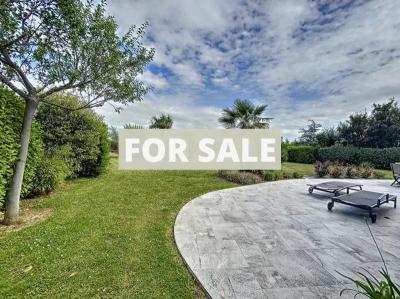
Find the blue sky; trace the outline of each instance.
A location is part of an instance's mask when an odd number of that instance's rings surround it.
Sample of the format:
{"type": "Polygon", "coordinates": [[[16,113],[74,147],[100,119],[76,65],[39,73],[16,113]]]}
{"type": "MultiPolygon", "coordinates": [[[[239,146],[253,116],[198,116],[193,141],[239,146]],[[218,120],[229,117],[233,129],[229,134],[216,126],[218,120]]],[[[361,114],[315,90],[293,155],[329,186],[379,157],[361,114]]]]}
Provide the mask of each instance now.
{"type": "Polygon", "coordinates": [[[131,122],[148,126],[151,116],[162,113],[171,113],[177,128],[201,128],[220,127],[217,120],[223,107],[230,106],[236,98],[250,99],[256,103],[268,105],[266,116],[273,117],[272,128],[282,128],[285,137],[292,138],[298,136],[298,129],[306,125],[308,119],[314,119],[326,127],[333,126],[353,112],[369,109],[373,102],[381,102],[400,95],[400,0],[382,0],[368,1],[346,0],[329,1],[291,0],[268,1],[256,0],[249,1],[237,0],[111,0],[108,5],[108,12],[114,16],[122,31],[126,30],[130,25],[149,22],[145,44],[156,49],[155,59],[140,78],[148,85],[153,86],[153,91],[146,96],[143,102],[131,105],[119,114],[114,113],[108,105],[100,109],[108,124],[118,126],[131,122]]]}

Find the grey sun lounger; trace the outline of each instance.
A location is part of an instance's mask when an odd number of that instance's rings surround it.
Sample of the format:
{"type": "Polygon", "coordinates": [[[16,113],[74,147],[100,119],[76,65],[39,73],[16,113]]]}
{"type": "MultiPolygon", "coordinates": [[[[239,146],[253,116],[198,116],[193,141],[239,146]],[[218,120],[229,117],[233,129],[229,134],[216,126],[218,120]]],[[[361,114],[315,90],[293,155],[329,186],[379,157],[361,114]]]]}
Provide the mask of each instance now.
{"type": "Polygon", "coordinates": [[[373,209],[378,208],[383,204],[388,203],[393,200],[395,209],[397,205],[397,197],[393,195],[383,193],[367,191],[361,191],[357,192],[354,192],[350,194],[346,194],[332,197],[330,201],[327,206],[330,212],[334,206],[335,202],[351,206],[369,211],[369,216],[372,220],[372,224],[376,222],[376,214],[372,213],[373,209]]]}
{"type": "Polygon", "coordinates": [[[362,184],[354,183],[355,182],[337,181],[329,181],[327,182],[315,184],[308,184],[309,188],[308,190],[310,194],[315,190],[331,193],[338,196],[341,191],[346,190],[346,193],[349,194],[351,189],[352,190],[358,191],[362,190],[362,184]]]}

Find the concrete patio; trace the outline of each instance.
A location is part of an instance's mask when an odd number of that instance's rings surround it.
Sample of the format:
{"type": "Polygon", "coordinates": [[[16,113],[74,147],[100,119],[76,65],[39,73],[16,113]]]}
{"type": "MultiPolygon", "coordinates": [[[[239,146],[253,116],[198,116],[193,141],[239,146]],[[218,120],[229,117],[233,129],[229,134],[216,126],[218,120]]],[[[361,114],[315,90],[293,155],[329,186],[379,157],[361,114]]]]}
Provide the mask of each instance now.
{"type": "MultiPolygon", "coordinates": [[[[381,269],[382,264],[379,254],[369,233],[364,217],[368,212],[336,203],[331,213],[327,209],[329,195],[316,191],[311,196],[307,190],[307,183],[327,181],[314,179],[280,181],[229,189],[208,193],[193,200],[184,206],[178,214],[174,229],[175,238],[178,249],[190,270],[211,298],[353,298],[352,294],[340,297],[338,292],[345,287],[352,287],[337,271],[350,276],[362,267],[372,271],[381,269]]],[[[377,212],[377,223],[370,225],[384,256],[392,276],[398,283],[400,279],[400,209],[393,209],[393,202],[382,206],[377,212]]],[[[356,180],[364,185],[364,190],[387,192],[400,196],[400,187],[390,187],[390,180],[356,180]]]]}

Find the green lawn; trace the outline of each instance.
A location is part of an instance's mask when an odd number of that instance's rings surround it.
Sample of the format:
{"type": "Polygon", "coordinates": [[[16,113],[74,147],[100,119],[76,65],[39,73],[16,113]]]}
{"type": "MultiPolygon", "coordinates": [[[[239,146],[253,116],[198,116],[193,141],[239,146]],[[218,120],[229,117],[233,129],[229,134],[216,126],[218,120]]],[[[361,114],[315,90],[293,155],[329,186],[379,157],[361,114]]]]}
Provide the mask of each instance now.
{"type": "Polygon", "coordinates": [[[69,183],[62,189],[50,197],[23,203],[30,208],[51,208],[55,212],[50,219],[17,232],[0,234],[0,298],[22,298],[31,297],[54,298],[68,297],[81,298],[188,298],[203,297],[183,263],[175,247],[172,235],[173,223],[178,212],[182,206],[193,198],[210,191],[235,186],[217,177],[215,172],[199,171],[116,171],[116,158],[112,158],[112,168],[109,173],[98,178],[77,180],[69,183]],[[31,266],[31,270],[25,273],[23,270],[31,266]]]}
{"type": "MultiPolygon", "coordinates": [[[[54,211],[53,215],[45,221],[17,232],[7,233],[0,233],[0,298],[24,298],[31,297],[54,298],[68,297],[103,298],[183,298],[203,297],[191,276],[183,264],[173,241],[172,232],[174,220],[181,207],[193,198],[209,191],[236,186],[217,177],[215,172],[207,171],[117,171],[116,166],[117,159],[112,157],[110,172],[98,178],[77,180],[70,182],[59,191],[52,195],[38,200],[24,201],[23,206],[34,209],[49,208],[54,211]],[[29,272],[23,270],[31,267],[29,272]]],[[[313,165],[293,163],[283,163],[283,170],[296,171],[303,175],[313,175],[313,165]]],[[[385,172],[390,178],[390,171],[385,172]]]]}

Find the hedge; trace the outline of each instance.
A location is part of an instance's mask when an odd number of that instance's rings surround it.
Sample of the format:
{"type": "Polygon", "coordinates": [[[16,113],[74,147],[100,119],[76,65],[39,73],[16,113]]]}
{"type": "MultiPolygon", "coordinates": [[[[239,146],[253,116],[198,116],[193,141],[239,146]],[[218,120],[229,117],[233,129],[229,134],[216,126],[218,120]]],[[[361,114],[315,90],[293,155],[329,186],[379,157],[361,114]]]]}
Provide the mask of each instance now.
{"type": "MultiPolygon", "coordinates": [[[[30,197],[47,193],[53,190],[65,181],[66,177],[89,176],[95,176],[104,172],[108,164],[109,154],[109,145],[107,127],[99,116],[90,109],[71,111],[82,104],[77,97],[68,95],[58,95],[48,100],[57,105],[44,103],[40,105],[32,126],[31,137],[21,193],[21,197],[30,197]]],[[[3,207],[6,191],[11,181],[19,147],[20,135],[24,111],[24,101],[0,86],[0,209],[3,207]]]]}
{"type": "Polygon", "coordinates": [[[400,162],[400,147],[386,148],[381,149],[377,148],[358,148],[350,146],[335,145],[331,147],[325,147],[318,149],[317,154],[317,159],[323,161],[327,160],[336,161],[340,161],[344,163],[359,165],[363,162],[369,162],[373,164],[375,168],[384,169],[390,169],[390,163],[396,162],[400,162]]]}
{"type": "MultiPolygon", "coordinates": [[[[3,207],[5,197],[7,189],[11,181],[13,175],[14,165],[18,155],[20,135],[24,110],[24,101],[15,96],[13,93],[0,87],[0,208],[3,207]]],[[[41,130],[35,120],[32,125],[30,146],[29,147],[22,188],[20,196],[25,197],[29,195],[32,189],[36,174],[36,170],[40,162],[43,158],[43,143],[41,137],[41,130]]]]}
{"type": "Polygon", "coordinates": [[[291,162],[301,163],[310,164],[314,163],[316,160],[316,148],[313,146],[296,146],[290,145],[292,146],[288,146],[288,161],[291,162]]]}
{"type": "Polygon", "coordinates": [[[55,156],[62,157],[69,167],[71,178],[79,177],[96,176],[104,172],[108,164],[109,154],[109,144],[107,127],[101,118],[91,109],[77,109],[85,104],[76,96],[68,94],[57,95],[47,100],[51,104],[42,104],[39,108],[36,118],[43,131],[43,138],[46,150],[53,158],[55,156]]]}

